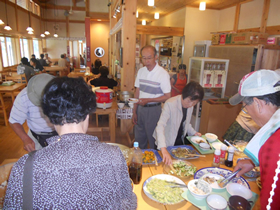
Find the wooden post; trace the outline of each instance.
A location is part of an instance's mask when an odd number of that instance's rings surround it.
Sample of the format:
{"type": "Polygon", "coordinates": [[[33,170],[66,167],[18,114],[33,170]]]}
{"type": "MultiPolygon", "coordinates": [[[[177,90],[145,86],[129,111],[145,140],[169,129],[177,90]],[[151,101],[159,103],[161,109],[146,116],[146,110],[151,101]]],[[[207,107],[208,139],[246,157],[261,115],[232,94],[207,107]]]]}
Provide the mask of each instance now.
{"type": "Polygon", "coordinates": [[[263,10],[261,24],[260,31],[261,33],[265,33],[266,31],[267,22],[269,10],[270,4],[270,0],[264,0],[263,10]]]}
{"type": "Polygon", "coordinates": [[[126,1],[124,6],[123,4],[123,17],[122,36],[123,58],[123,71],[121,74],[121,91],[133,91],[134,89],[135,71],[135,61],[136,39],[136,17],[137,1],[135,0],[131,0],[133,1],[126,1]]]}
{"type": "Polygon", "coordinates": [[[238,28],[239,21],[240,11],[241,4],[239,2],[236,6],[235,18],[233,31],[237,32],[238,28]]]}
{"type": "Polygon", "coordinates": [[[91,53],[90,49],[91,45],[90,34],[90,17],[86,17],[85,20],[85,28],[86,44],[86,59],[88,59],[84,62],[86,62],[86,66],[90,67],[91,65],[91,53]]]}
{"type": "Polygon", "coordinates": [[[264,45],[258,45],[258,51],[255,65],[255,69],[254,69],[255,71],[260,69],[261,67],[263,55],[264,47],[264,45]]]}

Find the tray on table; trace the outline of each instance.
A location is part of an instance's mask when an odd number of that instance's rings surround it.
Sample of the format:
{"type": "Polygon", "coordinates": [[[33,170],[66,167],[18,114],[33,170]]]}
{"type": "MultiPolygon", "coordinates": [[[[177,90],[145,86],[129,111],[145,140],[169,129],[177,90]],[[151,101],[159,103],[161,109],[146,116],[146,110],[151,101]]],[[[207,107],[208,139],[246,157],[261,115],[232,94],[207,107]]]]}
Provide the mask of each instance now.
{"type": "Polygon", "coordinates": [[[175,159],[183,160],[196,159],[200,157],[196,156],[196,157],[180,158],[176,157],[172,152],[172,150],[179,148],[187,148],[187,149],[195,151],[195,154],[199,154],[198,155],[200,154],[194,150],[195,149],[191,146],[187,145],[179,145],[177,146],[169,146],[168,145],[167,150],[171,156],[175,159]]]}
{"type": "MultiPolygon", "coordinates": [[[[199,146],[199,144],[195,144],[195,143],[191,141],[191,138],[195,136],[188,136],[186,137],[193,146],[202,154],[213,154],[215,150],[215,148],[211,145],[215,142],[218,142],[223,143],[218,139],[213,142],[208,142],[210,146],[212,149],[211,151],[211,149],[207,150],[202,150],[199,146]]],[[[206,139],[205,135],[202,135],[201,137],[206,140],[206,139]]]]}
{"type": "MultiPolygon", "coordinates": [[[[146,151],[152,151],[156,157],[157,158],[157,162],[159,163],[162,162],[162,158],[159,154],[157,150],[153,149],[142,149],[142,153],[144,153],[146,151]]],[[[146,163],[142,162],[143,165],[146,165],[155,164],[155,161],[154,161],[150,163],[146,163]]]]}

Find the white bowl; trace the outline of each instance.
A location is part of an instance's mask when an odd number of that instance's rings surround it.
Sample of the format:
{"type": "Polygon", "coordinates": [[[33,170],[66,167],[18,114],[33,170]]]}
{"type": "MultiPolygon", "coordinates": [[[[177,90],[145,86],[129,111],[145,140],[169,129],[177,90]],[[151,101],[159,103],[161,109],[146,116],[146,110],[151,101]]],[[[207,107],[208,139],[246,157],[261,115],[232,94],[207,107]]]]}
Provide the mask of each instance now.
{"type": "Polygon", "coordinates": [[[133,103],[137,103],[139,100],[140,99],[134,98],[129,98],[128,101],[133,103]]]}
{"type": "Polygon", "coordinates": [[[240,184],[236,183],[231,183],[226,186],[227,191],[231,196],[236,195],[240,196],[248,200],[252,197],[252,191],[246,187],[240,184]]]}
{"type": "Polygon", "coordinates": [[[210,145],[206,143],[200,143],[199,145],[202,150],[209,150],[210,149],[210,145]]]}
{"type": "Polygon", "coordinates": [[[218,136],[212,133],[206,133],[205,135],[206,139],[210,142],[212,142],[216,141],[218,137],[216,137],[218,136]]]}
{"type": "Polygon", "coordinates": [[[129,102],[128,104],[130,108],[133,108],[134,104],[135,103],[129,102]]]}
{"type": "Polygon", "coordinates": [[[221,196],[216,194],[212,194],[208,196],[207,196],[206,200],[208,207],[212,210],[223,210],[227,208],[227,201],[221,196]]]}
{"type": "Polygon", "coordinates": [[[226,145],[220,142],[214,142],[213,144],[212,142],[212,147],[213,147],[217,150],[221,150],[222,145],[225,145],[226,147],[226,145]]]}
{"type": "Polygon", "coordinates": [[[123,108],[125,104],[126,103],[117,103],[117,104],[119,108],[123,108]]]}
{"type": "Polygon", "coordinates": [[[198,136],[193,136],[192,138],[191,136],[191,141],[195,144],[200,144],[198,142],[204,143],[203,142],[205,143],[206,143],[206,140],[203,138],[198,136]],[[200,141],[204,141],[202,142],[200,141]]]}
{"type": "Polygon", "coordinates": [[[212,192],[212,188],[211,188],[210,184],[203,180],[194,179],[188,182],[188,188],[190,192],[197,200],[201,200],[205,198],[212,192]],[[200,194],[196,191],[196,187],[195,183],[198,182],[198,180],[200,184],[202,184],[206,187],[207,191],[207,192],[204,193],[206,194],[200,194]]]}

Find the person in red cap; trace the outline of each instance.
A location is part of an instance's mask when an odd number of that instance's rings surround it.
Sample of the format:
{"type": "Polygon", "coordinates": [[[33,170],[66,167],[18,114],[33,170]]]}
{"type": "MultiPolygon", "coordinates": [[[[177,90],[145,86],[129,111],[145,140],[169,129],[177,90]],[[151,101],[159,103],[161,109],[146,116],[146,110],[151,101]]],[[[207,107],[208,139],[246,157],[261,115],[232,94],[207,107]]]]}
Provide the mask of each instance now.
{"type": "Polygon", "coordinates": [[[243,110],[246,106],[247,113],[251,115],[252,118],[261,128],[255,135],[248,144],[243,152],[251,159],[247,159],[239,161],[233,171],[242,170],[236,175],[239,176],[251,170],[256,166],[260,166],[262,188],[260,196],[261,204],[261,209],[280,209],[279,201],[277,200],[280,196],[280,154],[280,120],[280,75],[271,70],[258,70],[245,75],[240,82],[239,86],[238,93],[228,100],[232,106],[243,102],[243,110]]]}

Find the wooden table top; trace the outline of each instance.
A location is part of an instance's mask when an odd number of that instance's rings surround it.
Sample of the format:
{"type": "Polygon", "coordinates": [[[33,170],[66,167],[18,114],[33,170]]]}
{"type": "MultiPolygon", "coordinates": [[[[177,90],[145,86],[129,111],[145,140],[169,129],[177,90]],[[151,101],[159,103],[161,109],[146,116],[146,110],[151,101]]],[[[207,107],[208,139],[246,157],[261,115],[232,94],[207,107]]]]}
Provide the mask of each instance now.
{"type": "Polygon", "coordinates": [[[0,85],[0,92],[11,92],[17,90],[26,86],[26,84],[24,83],[15,83],[14,85],[8,86],[0,85]]]}
{"type": "MultiPolygon", "coordinates": [[[[163,163],[161,162],[156,168],[155,165],[143,165],[142,171],[142,178],[140,184],[136,185],[134,185],[134,192],[137,196],[138,202],[138,209],[154,209],[177,210],[197,210],[200,208],[198,208],[191,203],[187,201],[186,200],[178,204],[174,205],[164,205],[156,202],[148,198],[143,191],[143,185],[146,180],[147,179],[152,176],[158,174],[163,174],[163,163]]],[[[213,154],[209,154],[204,157],[206,158],[202,157],[195,159],[193,159],[187,160],[196,166],[198,171],[200,168],[211,167],[212,165],[213,158],[213,154]]],[[[260,191],[255,181],[251,181],[249,182],[248,182],[252,191],[259,195],[260,195],[260,191]]],[[[260,209],[260,200],[259,197],[255,204],[253,210],[257,210],[260,209]]],[[[194,178],[192,177],[186,179],[182,179],[186,184],[191,180],[194,178]]],[[[233,167],[230,168],[223,165],[221,165],[221,168],[224,168],[229,170],[233,170],[233,167]]],[[[234,163],[236,163],[236,160],[241,157],[239,157],[235,155],[234,159],[234,163]]],[[[159,152],[161,156],[161,152],[159,151],[159,152]]]]}

